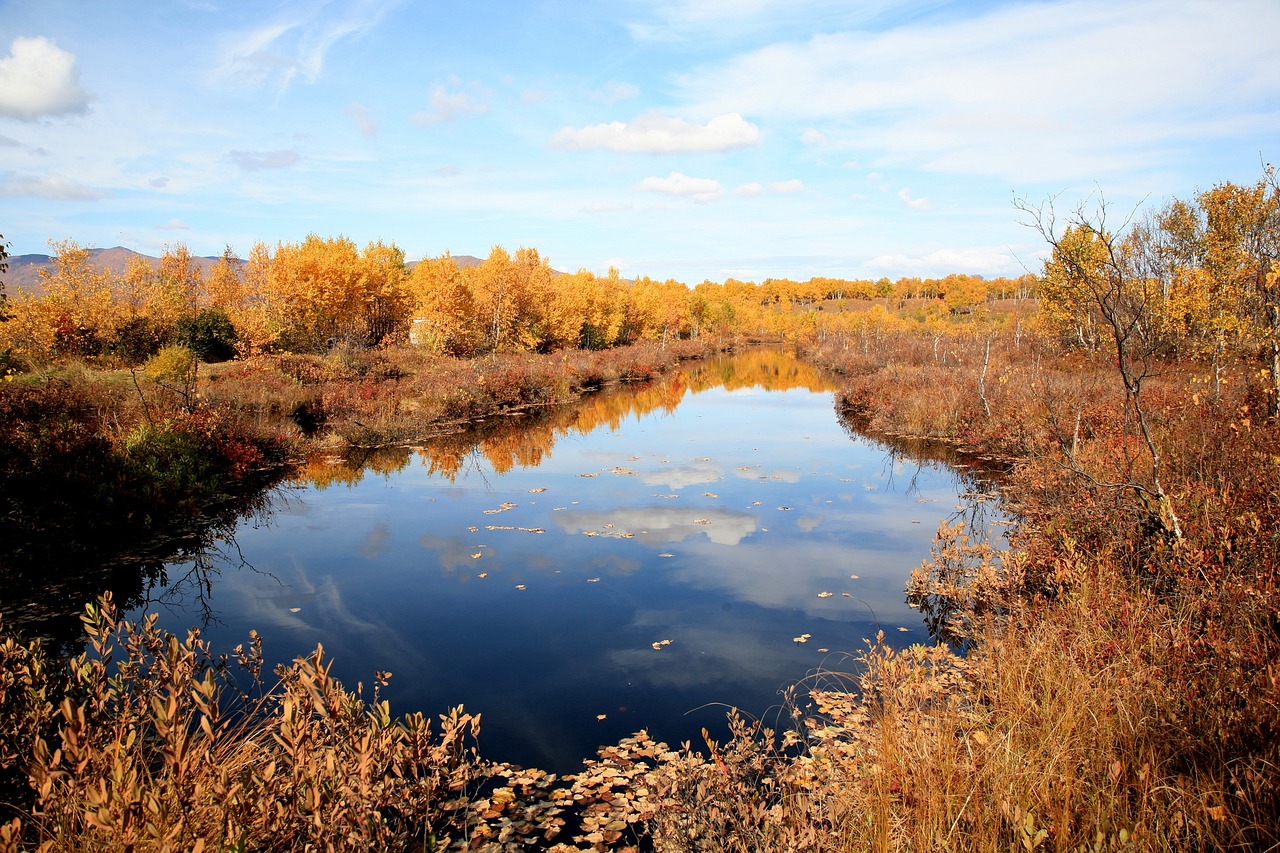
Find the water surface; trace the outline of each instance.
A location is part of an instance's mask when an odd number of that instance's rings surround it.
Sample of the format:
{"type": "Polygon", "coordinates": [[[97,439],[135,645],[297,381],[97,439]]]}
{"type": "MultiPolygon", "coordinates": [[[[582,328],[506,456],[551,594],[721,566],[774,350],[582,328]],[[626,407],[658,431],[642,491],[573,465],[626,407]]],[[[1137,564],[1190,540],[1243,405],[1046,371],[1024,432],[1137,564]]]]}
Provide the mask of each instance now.
{"type": "MultiPolygon", "coordinates": [[[[361,466],[348,457],[315,460],[308,481],[282,493],[268,522],[244,522],[235,534],[235,561],[213,579],[213,594],[200,601],[214,617],[204,634],[222,649],[242,641],[251,627],[263,633],[268,659],[289,660],[322,644],[349,688],[381,668],[394,674],[386,695],[397,714],[417,710],[435,714],[459,703],[482,715],[481,753],[491,758],[567,772],[597,747],[642,728],[673,744],[698,738],[702,726],[721,732],[727,706],[761,718],[776,712],[780,690],[821,668],[848,670],[847,656],[882,628],[896,644],[928,640],[920,616],[904,604],[903,586],[910,571],[926,558],[939,521],[956,514],[967,484],[948,466],[898,458],[883,446],[845,431],[837,421],[830,382],[784,355],[756,354],[704,364],[646,387],[598,394],[576,408],[492,424],[480,435],[460,435],[432,446],[367,453],[361,466]]],[[[162,625],[178,630],[201,622],[197,604],[188,596],[162,611],[162,625]]]]}

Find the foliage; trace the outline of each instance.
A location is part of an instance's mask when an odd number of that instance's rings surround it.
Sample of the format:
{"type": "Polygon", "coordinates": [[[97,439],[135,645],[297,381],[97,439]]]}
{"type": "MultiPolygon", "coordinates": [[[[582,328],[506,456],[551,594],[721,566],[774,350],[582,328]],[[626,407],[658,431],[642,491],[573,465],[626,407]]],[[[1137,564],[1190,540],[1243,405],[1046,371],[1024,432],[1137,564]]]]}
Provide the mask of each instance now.
{"type": "Polygon", "coordinates": [[[196,357],[205,362],[219,362],[228,360],[235,356],[238,335],[225,311],[213,308],[201,309],[194,317],[183,317],[178,321],[175,338],[175,343],[192,351],[196,357]]]}

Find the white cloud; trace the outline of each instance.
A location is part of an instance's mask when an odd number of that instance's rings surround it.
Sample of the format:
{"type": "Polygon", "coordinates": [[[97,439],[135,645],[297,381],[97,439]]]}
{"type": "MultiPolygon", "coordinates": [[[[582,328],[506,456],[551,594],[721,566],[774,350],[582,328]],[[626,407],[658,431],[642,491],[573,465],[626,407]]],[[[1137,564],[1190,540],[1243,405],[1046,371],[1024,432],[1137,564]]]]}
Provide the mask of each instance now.
{"type": "Polygon", "coordinates": [[[703,126],[655,113],[646,113],[627,123],[618,121],[581,128],[565,127],[554,134],[549,141],[550,147],[567,150],[603,149],[626,153],[684,153],[725,151],[755,145],[760,139],[759,129],[736,112],[716,116],[703,126]]]}
{"type": "Polygon", "coordinates": [[[785,194],[789,194],[799,192],[804,189],[803,181],[796,179],[769,183],[769,189],[776,193],[785,194]]]}
{"type": "Polygon", "coordinates": [[[898,191],[898,198],[910,208],[924,209],[928,207],[928,202],[927,198],[913,198],[909,188],[904,187],[898,191]]]}
{"type": "Polygon", "coordinates": [[[750,197],[757,196],[763,193],[764,189],[763,185],[758,182],[748,182],[736,187],[735,194],[741,196],[750,197]]]}
{"type": "Polygon", "coordinates": [[[603,87],[599,93],[599,99],[606,103],[611,103],[636,97],[640,94],[639,88],[632,84],[621,82],[610,82],[603,87]]]}
{"type": "Polygon", "coordinates": [[[234,150],[230,152],[227,157],[244,171],[255,171],[286,168],[298,162],[299,156],[295,151],[287,150],[264,151],[266,152],[234,150]]]}
{"type": "Polygon", "coordinates": [[[328,52],[342,40],[359,37],[376,27],[382,17],[399,0],[360,0],[335,7],[329,4],[315,4],[306,15],[298,11],[292,18],[275,21],[229,37],[223,44],[223,55],[216,71],[220,76],[251,85],[260,85],[274,80],[280,91],[286,91],[298,77],[311,84],[321,75],[328,52]]]}
{"type": "Polygon", "coordinates": [[[62,201],[95,201],[112,196],[110,192],[89,187],[59,175],[33,176],[20,176],[9,171],[0,182],[0,196],[13,197],[34,197],[62,201]]]}
{"type": "Polygon", "coordinates": [[[190,230],[190,225],[181,219],[175,218],[171,218],[165,223],[155,226],[155,230],[190,230]]]}
{"type": "Polygon", "coordinates": [[[959,173],[1029,179],[1091,178],[1158,166],[1192,141],[1239,138],[1242,132],[1273,139],[1277,129],[1274,105],[1280,96],[1280,57],[1273,34],[1280,31],[1280,4],[1267,0],[1222,0],[1210,5],[1194,0],[1058,0],[1049,2],[1000,5],[967,20],[915,21],[892,29],[831,31],[802,41],[779,42],[681,77],[686,109],[712,113],[732,108],[762,120],[836,121],[857,129],[857,146],[877,150],[890,160],[959,173]]]}
{"type": "Polygon", "coordinates": [[[873,258],[867,262],[867,267],[876,272],[901,275],[942,275],[973,270],[982,271],[986,274],[1018,276],[1025,272],[1012,250],[987,247],[970,247],[943,249],[916,256],[899,253],[882,255],[873,258]]]}
{"type": "Polygon", "coordinates": [[[816,129],[810,128],[804,131],[801,136],[801,143],[807,146],[826,146],[828,142],[826,135],[816,129]]]}
{"type": "Polygon", "coordinates": [[[589,204],[583,208],[583,212],[590,213],[606,213],[623,212],[633,209],[633,204],[621,202],[597,201],[589,204]]]}
{"type": "Polygon", "coordinates": [[[11,43],[9,55],[0,59],[0,115],[29,121],[46,116],[82,113],[87,110],[91,97],[80,85],[75,55],[59,48],[51,41],[43,37],[17,37],[11,43]]]}
{"type": "Polygon", "coordinates": [[[160,176],[149,180],[148,184],[154,188],[166,188],[170,182],[170,178],[166,176],[160,176]]]}
{"type": "Polygon", "coordinates": [[[479,84],[473,83],[465,89],[461,88],[461,81],[451,77],[450,85],[454,87],[452,91],[444,85],[438,84],[434,87],[429,98],[429,109],[417,113],[410,117],[410,122],[420,126],[451,121],[463,115],[485,113],[488,108],[485,100],[488,94],[479,84]]]}
{"type": "Polygon", "coordinates": [[[345,111],[346,115],[352,119],[361,133],[366,138],[373,138],[378,132],[380,124],[362,103],[353,103],[345,111]]]}
{"type": "Polygon", "coordinates": [[[636,185],[637,189],[687,197],[700,202],[707,202],[720,198],[723,194],[723,188],[718,180],[692,177],[673,171],[666,178],[656,177],[646,178],[636,185]]]}

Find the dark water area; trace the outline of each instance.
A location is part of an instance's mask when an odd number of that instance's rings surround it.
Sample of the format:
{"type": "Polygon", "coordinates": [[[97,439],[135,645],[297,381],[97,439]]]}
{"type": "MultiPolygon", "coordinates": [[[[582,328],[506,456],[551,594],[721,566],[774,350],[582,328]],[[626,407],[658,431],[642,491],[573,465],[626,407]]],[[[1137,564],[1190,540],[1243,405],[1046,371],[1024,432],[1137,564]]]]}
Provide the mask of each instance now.
{"type": "Polygon", "coordinates": [[[646,727],[657,740],[700,743],[702,728],[722,736],[729,707],[768,721],[779,713],[782,690],[798,682],[853,672],[852,658],[880,630],[893,645],[931,641],[920,613],[905,604],[904,583],[928,553],[938,523],[961,516],[983,524],[992,504],[971,499],[980,481],[940,459],[911,458],[859,435],[836,416],[833,381],[783,353],[753,352],[699,364],[643,386],[609,389],[562,409],[503,418],[421,447],[357,451],[313,459],[296,479],[147,577],[129,615],[159,612],[161,626],[180,634],[199,626],[217,650],[228,650],[257,629],[269,663],[309,654],[319,643],[349,690],[381,669],[394,674],[384,694],[395,712],[441,713],[456,704],[483,715],[479,746],[484,757],[561,772],[573,770],[597,748],[646,727]]]}

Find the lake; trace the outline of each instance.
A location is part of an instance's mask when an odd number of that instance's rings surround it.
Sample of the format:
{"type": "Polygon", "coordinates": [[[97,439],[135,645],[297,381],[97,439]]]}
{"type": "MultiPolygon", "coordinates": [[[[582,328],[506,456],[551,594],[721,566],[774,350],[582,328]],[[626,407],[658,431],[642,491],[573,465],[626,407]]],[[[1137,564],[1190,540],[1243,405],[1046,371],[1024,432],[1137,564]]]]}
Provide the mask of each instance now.
{"type": "Polygon", "coordinates": [[[482,715],[481,756],[561,772],[571,771],[598,747],[645,727],[659,741],[700,743],[701,728],[722,734],[728,707],[765,720],[778,714],[781,689],[818,673],[850,672],[851,658],[881,629],[893,644],[930,641],[920,615],[906,605],[903,588],[910,571],[927,558],[938,523],[967,511],[974,478],[942,463],[908,459],[843,428],[836,415],[832,382],[785,353],[755,352],[696,365],[643,387],[608,389],[562,410],[504,418],[422,447],[357,452],[314,459],[297,483],[276,493],[270,512],[240,522],[231,541],[201,563],[169,566],[170,578],[208,572],[213,587],[200,596],[181,583],[143,609],[160,611],[162,625],[177,632],[198,624],[217,649],[228,649],[258,629],[269,661],[286,661],[322,645],[348,690],[380,669],[394,673],[385,694],[397,715],[418,709],[434,715],[458,704],[482,715]]]}

